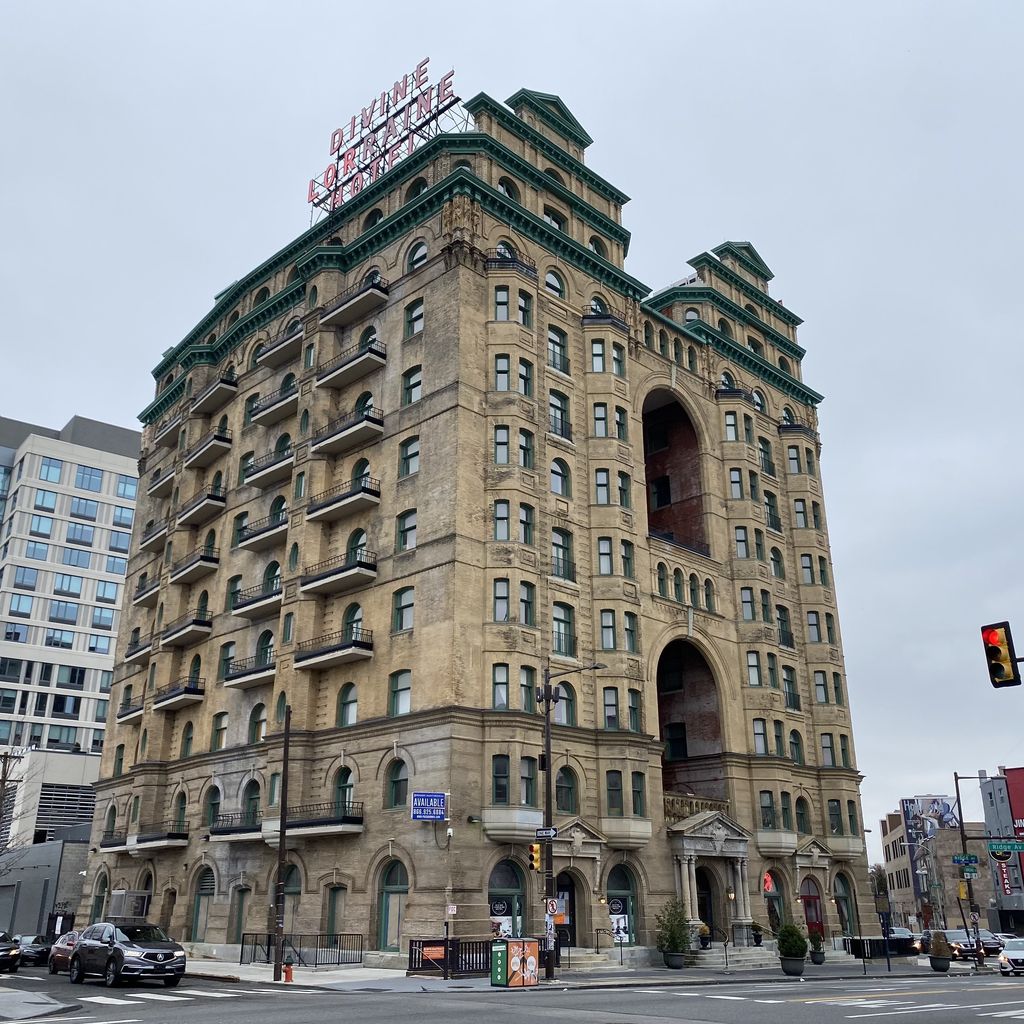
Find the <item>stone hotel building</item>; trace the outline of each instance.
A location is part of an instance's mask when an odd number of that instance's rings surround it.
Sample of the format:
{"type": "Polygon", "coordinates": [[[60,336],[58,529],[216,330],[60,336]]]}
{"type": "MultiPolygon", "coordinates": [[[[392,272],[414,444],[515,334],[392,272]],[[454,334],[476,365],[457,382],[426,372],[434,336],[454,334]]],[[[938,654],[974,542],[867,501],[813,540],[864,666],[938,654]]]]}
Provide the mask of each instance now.
{"type": "Polygon", "coordinates": [[[558,97],[522,89],[503,104],[482,93],[466,103],[473,130],[438,134],[216,297],[211,311],[158,362],[156,396],[145,410],[137,519],[83,910],[101,915],[119,890],[181,938],[224,944],[270,926],[281,813],[284,708],[291,707],[287,808],[286,931],[361,933],[367,950],[402,950],[409,937],[441,934],[448,906],[455,936],[543,930],[543,877],[528,870],[528,847],[544,820],[544,715],[536,694],[548,670],[559,687],[552,723],[557,926],[563,942],[585,945],[613,923],[636,945],[652,945],[656,911],[678,893],[691,915],[745,944],[754,920],[769,928],[791,918],[830,934],[854,931],[872,917],[855,755],[819,465],[818,394],[804,383],[797,315],[768,294],[772,273],[750,242],[727,242],[693,257],[682,279],[653,291],[623,269],[630,238],[620,216],[628,197],[583,162],[591,138],[558,97]],[[414,793],[449,793],[447,823],[412,820],[414,793]]]}

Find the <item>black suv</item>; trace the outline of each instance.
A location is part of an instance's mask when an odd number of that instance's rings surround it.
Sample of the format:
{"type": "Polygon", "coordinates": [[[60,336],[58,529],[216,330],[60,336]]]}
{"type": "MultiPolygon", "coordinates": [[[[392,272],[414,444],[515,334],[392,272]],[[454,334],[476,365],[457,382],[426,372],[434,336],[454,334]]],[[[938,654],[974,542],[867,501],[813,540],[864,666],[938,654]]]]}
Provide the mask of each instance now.
{"type": "Polygon", "coordinates": [[[71,983],[80,984],[89,975],[102,976],[107,987],[113,987],[123,978],[160,978],[167,987],[175,987],[185,973],[186,957],[181,946],[169,938],[161,928],[153,924],[99,922],[89,926],[80,934],[70,961],[69,974],[71,983]]]}

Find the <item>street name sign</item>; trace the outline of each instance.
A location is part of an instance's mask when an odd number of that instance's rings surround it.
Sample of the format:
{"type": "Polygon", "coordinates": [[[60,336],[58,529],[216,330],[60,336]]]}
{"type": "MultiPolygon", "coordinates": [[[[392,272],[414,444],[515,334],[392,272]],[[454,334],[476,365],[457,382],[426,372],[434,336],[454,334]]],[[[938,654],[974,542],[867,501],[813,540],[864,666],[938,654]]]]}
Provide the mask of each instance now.
{"type": "Polygon", "coordinates": [[[1024,841],[990,841],[987,845],[990,852],[997,852],[1024,853],[1024,841]]]}
{"type": "Polygon", "coordinates": [[[952,856],[952,863],[956,865],[975,865],[979,863],[979,857],[974,854],[956,854],[952,856]]]}

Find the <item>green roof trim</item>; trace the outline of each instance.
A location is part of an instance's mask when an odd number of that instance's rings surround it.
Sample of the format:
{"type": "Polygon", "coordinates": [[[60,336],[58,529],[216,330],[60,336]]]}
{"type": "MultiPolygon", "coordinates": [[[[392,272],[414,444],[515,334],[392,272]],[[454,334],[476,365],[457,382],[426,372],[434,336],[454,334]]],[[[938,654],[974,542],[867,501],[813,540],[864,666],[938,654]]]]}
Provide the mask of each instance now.
{"type": "Polygon", "coordinates": [[[506,107],[483,92],[462,104],[474,117],[479,112],[487,112],[505,129],[533,145],[551,161],[582,180],[604,198],[621,205],[627,203],[630,197],[593,172],[581,162],[575,159],[540,133],[525,123],[506,107]]]}
{"type": "Polygon", "coordinates": [[[792,326],[798,326],[803,323],[802,319],[790,311],[777,300],[769,296],[752,285],[740,276],[722,264],[720,260],[707,251],[688,261],[688,265],[696,269],[707,266],[741,290],[745,294],[753,300],[771,308],[779,318],[792,326]]]}
{"type": "Polygon", "coordinates": [[[741,242],[727,241],[712,249],[712,253],[720,258],[726,255],[731,255],[751,273],[768,281],[773,280],[774,274],[760,256],[750,242],[741,242]]]}
{"type": "Polygon", "coordinates": [[[555,131],[572,140],[585,149],[594,141],[559,96],[522,88],[504,102],[517,114],[520,107],[529,107],[541,120],[555,131]]]}

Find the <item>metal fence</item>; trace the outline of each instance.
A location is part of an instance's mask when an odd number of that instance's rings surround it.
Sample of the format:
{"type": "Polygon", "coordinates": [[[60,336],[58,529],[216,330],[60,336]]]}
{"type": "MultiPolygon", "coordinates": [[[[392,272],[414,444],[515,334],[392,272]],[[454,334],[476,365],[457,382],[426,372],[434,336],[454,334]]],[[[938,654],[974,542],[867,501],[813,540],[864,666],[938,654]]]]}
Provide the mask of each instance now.
{"type": "MultiPolygon", "coordinates": [[[[310,967],[333,966],[363,963],[363,935],[355,933],[333,934],[285,934],[283,940],[283,961],[290,961],[297,966],[310,967]]],[[[275,933],[246,933],[242,936],[240,964],[255,963],[273,963],[275,951],[275,933]]]]}
{"type": "Polygon", "coordinates": [[[438,938],[429,939],[410,939],[409,948],[408,972],[422,974],[439,974],[447,978],[472,975],[488,975],[491,968],[491,939],[438,938]]]}

